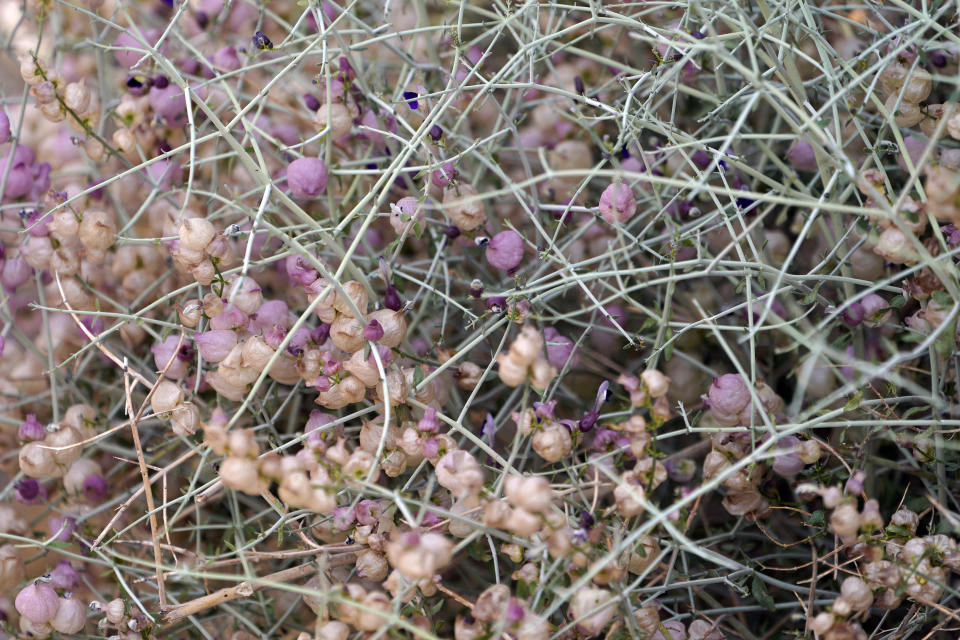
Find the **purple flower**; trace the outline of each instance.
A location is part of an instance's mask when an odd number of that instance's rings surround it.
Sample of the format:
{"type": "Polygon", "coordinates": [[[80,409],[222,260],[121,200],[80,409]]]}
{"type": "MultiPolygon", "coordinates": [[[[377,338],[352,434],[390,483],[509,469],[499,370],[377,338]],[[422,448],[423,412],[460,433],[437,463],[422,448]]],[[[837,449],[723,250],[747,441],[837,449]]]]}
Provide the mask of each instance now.
{"type": "Polygon", "coordinates": [[[485,254],[486,259],[493,267],[507,271],[511,271],[517,268],[523,260],[524,246],[523,238],[514,230],[505,230],[493,236],[486,247],[485,254]]]}
{"type": "Polygon", "coordinates": [[[429,133],[430,136],[435,142],[440,140],[443,135],[443,131],[440,126],[435,124],[430,128],[429,133]]]}
{"type": "Polygon", "coordinates": [[[493,296],[487,299],[488,308],[495,313],[499,313],[503,312],[506,308],[507,301],[505,297],[501,296],[493,296]]]}
{"type": "Polygon", "coordinates": [[[15,483],[14,488],[15,497],[18,502],[22,504],[29,505],[39,504],[45,501],[47,497],[46,488],[35,479],[26,477],[15,483]]]}
{"type": "Polygon", "coordinates": [[[18,436],[21,440],[26,442],[43,440],[46,435],[46,432],[42,424],[37,421],[35,414],[27,414],[26,419],[20,426],[18,432],[18,436]]]}
{"type": "Polygon", "coordinates": [[[82,488],[83,493],[86,499],[91,502],[100,502],[106,497],[108,488],[106,481],[102,475],[98,474],[92,474],[85,479],[82,488]]]}
{"type": "Polygon", "coordinates": [[[311,198],[320,194],[327,187],[328,173],[325,165],[319,158],[305,157],[293,161],[287,168],[287,183],[293,195],[299,198],[311,198]]]}
{"type": "Polygon", "coordinates": [[[59,560],[55,568],[49,572],[50,580],[50,585],[57,589],[69,590],[73,589],[80,584],[80,575],[68,560],[59,560]]]}
{"type": "Polygon", "coordinates": [[[153,81],[148,77],[133,75],[127,77],[125,84],[130,94],[137,97],[146,95],[150,89],[153,81]]]}
{"type": "Polygon", "coordinates": [[[434,458],[438,456],[440,444],[435,438],[430,438],[425,440],[422,446],[422,455],[427,458],[434,458]]]}
{"type": "Polygon", "coordinates": [[[384,305],[385,307],[394,311],[398,311],[403,308],[404,304],[403,300],[400,295],[398,289],[392,284],[386,287],[384,298],[384,305]]]}
{"type": "Polygon", "coordinates": [[[592,430],[599,416],[599,409],[607,400],[607,394],[610,385],[609,381],[604,380],[599,387],[597,393],[594,406],[592,410],[585,413],[578,424],[580,431],[585,433],[592,430]]]}
{"type": "Polygon", "coordinates": [[[261,50],[272,50],[274,46],[271,40],[261,31],[256,31],[252,39],[254,47],[261,50]]]}
{"type": "Polygon", "coordinates": [[[382,325],[375,319],[371,319],[369,323],[364,327],[363,334],[365,339],[371,342],[377,342],[383,337],[384,333],[382,325]]]}
{"type": "Polygon", "coordinates": [[[324,323],[319,326],[310,332],[310,342],[317,346],[323,346],[329,338],[330,330],[330,324],[324,323]]]}
{"type": "Polygon", "coordinates": [[[419,105],[417,98],[419,97],[417,93],[412,91],[403,91],[403,97],[406,102],[411,110],[417,110],[419,105]]]}
{"type": "Polygon", "coordinates": [[[423,417],[419,421],[416,430],[427,433],[434,433],[439,432],[440,424],[436,416],[437,412],[435,408],[429,407],[424,411],[423,417]]]}

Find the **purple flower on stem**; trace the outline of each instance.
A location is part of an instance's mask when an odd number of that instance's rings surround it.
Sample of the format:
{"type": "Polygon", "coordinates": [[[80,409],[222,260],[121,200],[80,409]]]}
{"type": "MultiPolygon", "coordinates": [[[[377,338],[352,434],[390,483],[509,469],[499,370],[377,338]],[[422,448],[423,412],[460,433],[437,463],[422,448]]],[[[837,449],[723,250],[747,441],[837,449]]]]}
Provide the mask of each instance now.
{"type": "Polygon", "coordinates": [[[371,319],[369,323],[363,328],[363,334],[365,339],[371,342],[377,342],[383,337],[384,331],[381,324],[375,319],[371,319]]]}
{"type": "Polygon", "coordinates": [[[406,102],[411,110],[417,110],[419,105],[418,98],[419,97],[417,93],[412,91],[403,91],[403,97],[406,102]]]}
{"type": "Polygon", "coordinates": [[[599,416],[599,409],[607,399],[607,393],[610,385],[609,381],[605,381],[599,386],[594,405],[592,410],[585,413],[578,424],[580,431],[586,433],[593,429],[599,416]]]}
{"type": "Polygon", "coordinates": [[[40,504],[46,500],[47,494],[44,486],[36,480],[32,478],[24,478],[15,483],[14,487],[16,500],[21,504],[30,505],[40,504]]]}
{"type": "Polygon", "coordinates": [[[49,574],[51,586],[58,589],[70,590],[76,587],[80,582],[79,574],[69,561],[65,560],[60,560],[55,567],[49,574]]]}
{"type": "Polygon", "coordinates": [[[46,435],[46,432],[42,424],[37,421],[35,414],[27,414],[26,419],[20,426],[18,432],[18,437],[23,441],[36,441],[43,440],[46,435]]]}
{"type": "Polygon", "coordinates": [[[94,474],[87,477],[84,481],[82,488],[85,498],[91,502],[100,502],[106,497],[108,488],[106,481],[102,475],[94,474]]]}

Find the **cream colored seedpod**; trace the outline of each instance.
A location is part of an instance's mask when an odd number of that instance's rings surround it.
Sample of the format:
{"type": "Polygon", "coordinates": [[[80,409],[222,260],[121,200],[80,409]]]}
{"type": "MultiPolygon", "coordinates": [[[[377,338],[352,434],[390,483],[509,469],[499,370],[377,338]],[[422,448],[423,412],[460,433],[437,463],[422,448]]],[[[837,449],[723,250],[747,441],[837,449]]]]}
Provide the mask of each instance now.
{"type": "Polygon", "coordinates": [[[478,191],[471,185],[462,183],[458,185],[448,187],[444,190],[443,199],[443,207],[446,214],[453,224],[464,231],[471,231],[481,226],[486,218],[483,204],[478,196],[478,191]]]}
{"type": "Polygon", "coordinates": [[[342,102],[333,102],[329,104],[323,104],[316,112],[314,119],[314,123],[318,133],[329,127],[328,135],[334,140],[338,140],[349,134],[352,128],[353,120],[349,109],[342,102]]]}

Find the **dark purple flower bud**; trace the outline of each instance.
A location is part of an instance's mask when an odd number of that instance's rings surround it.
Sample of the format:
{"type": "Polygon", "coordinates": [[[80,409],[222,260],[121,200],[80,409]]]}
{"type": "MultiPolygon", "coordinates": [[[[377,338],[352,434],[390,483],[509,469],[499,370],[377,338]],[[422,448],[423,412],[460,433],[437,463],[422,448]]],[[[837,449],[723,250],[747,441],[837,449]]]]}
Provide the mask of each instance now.
{"type": "Polygon", "coordinates": [[[26,442],[43,440],[46,434],[46,432],[42,424],[37,421],[35,414],[27,414],[26,419],[20,426],[18,431],[18,435],[21,440],[26,442]]]}
{"type": "Polygon", "coordinates": [[[478,279],[474,279],[470,284],[469,289],[469,295],[474,298],[480,298],[484,291],[484,287],[482,282],[478,279]]]}
{"type": "Polygon", "coordinates": [[[159,89],[166,89],[169,85],[169,78],[165,75],[159,74],[153,78],[152,84],[159,89]]]}
{"type": "Polygon", "coordinates": [[[391,284],[386,287],[383,302],[384,300],[384,306],[389,309],[394,311],[398,311],[403,308],[404,304],[403,300],[399,293],[397,287],[391,284]]]}
{"type": "Polygon", "coordinates": [[[35,479],[26,477],[15,483],[14,488],[15,499],[21,504],[30,505],[38,504],[46,500],[47,494],[44,486],[35,479]]]}
{"type": "Polygon", "coordinates": [[[929,54],[929,59],[932,65],[939,68],[946,66],[947,62],[947,58],[944,52],[940,50],[935,50],[929,54]]]}
{"type": "Polygon", "coordinates": [[[310,341],[317,346],[321,346],[325,344],[329,337],[330,331],[330,324],[324,323],[319,326],[310,332],[310,341]]]}
{"type": "Polygon", "coordinates": [[[574,81],[576,92],[582,96],[585,92],[585,86],[581,76],[577,75],[579,76],[575,76],[574,81]]]}
{"type": "Polygon", "coordinates": [[[317,111],[321,106],[320,101],[312,94],[308,93],[303,95],[304,105],[311,111],[317,111]]]}
{"type": "Polygon", "coordinates": [[[607,401],[607,395],[610,384],[606,379],[599,387],[596,397],[594,407],[591,411],[586,412],[579,422],[578,427],[580,431],[586,433],[593,429],[599,416],[599,409],[601,405],[607,401]]]}
{"type": "Polygon", "coordinates": [[[595,524],[595,518],[590,512],[585,509],[580,511],[579,518],[578,522],[581,529],[587,529],[591,527],[595,524]]]}
{"type": "Polygon", "coordinates": [[[594,427],[599,416],[598,412],[592,411],[587,411],[580,420],[577,425],[580,431],[584,433],[590,432],[594,427]]]}
{"type": "Polygon", "coordinates": [[[699,39],[703,39],[706,37],[704,33],[700,31],[696,30],[694,30],[690,32],[691,36],[699,40],[699,39]]]}
{"type": "Polygon", "coordinates": [[[411,91],[403,91],[403,97],[406,102],[411,110],[417,110],[419,105],[418,98],[418,93],[411,91]]]}
{"type": "Polygon", "coordinates": [[[443,131],[440,126],[435,124],[430,128],[429,132],[428,132],[430,136],[435,142],[440,140],[443,135],[443,131]]]}
{"type": "Polygon", "coordinates": [[[201,29],[205,29],[209,23],[209,16],[206,12],[202,11],[197,11],[194,15],[197,24],[201,29]]]}
{"type": "Polygon", "coordinates": [[[49,574],[51,586],[57,589],[69,590],[73,589],[80,584],[80,575],[68,560],[60,560],[55,567],[49,574]]]}
{"type": "Polygon", "coordinates": [[[454,225],[449,225],[444,228],[443,232],[446,237],[452,240],[458,237],[461,233],[458,227],[454,225]]]}
{"type": "Polygon", "coordinates": [[[252,38],[252,40],[254,47],[260,50],[272,50],[274,46],[271,40],[261,31],[256,31],[252,38]]]}
{"type": "Polygon", "coordinates": [[[846,324],[851,327],[854,327],[860,324],[865,318],[865,310],[862,304],[858,302],[850,305],[841,311],[841,317],[846,324]]]}
{"type": "Polygon", "coordinates": [[[82,488],[83,493],[86,499],[90,502],[99,502],[106,498],[108,486],[104,477],[99,474],[92,474],[85,479],[82,488]]]}
{"type": "Polygon", "coordinates": [[[369,323],[363,328],[363,334],[365,339],[371,342],[376,342],[382,338],[384,334],[384,331],[381,324],[375,319],[371,319],[369,323]]]}

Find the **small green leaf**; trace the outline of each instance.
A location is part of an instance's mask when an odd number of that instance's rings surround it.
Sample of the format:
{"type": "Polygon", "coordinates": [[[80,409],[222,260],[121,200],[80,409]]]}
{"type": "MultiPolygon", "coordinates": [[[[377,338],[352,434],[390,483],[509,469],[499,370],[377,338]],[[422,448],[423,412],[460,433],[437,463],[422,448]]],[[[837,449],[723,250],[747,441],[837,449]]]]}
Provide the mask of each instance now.
{"type": "Polygon", "coordinates": [[[847,402],[844,407],[844,411],[850,411],[855,409],[859,406],[863,396],[863,390],[858,390],[847,402]]]}
{"type": "Polygon", "coordinates": [[[414,388],[419,388],[424,378],[423,369],[420,366],[414,367],[413,378],[414,388]]]}
{"type": "Polygon", "coordinates": [[[758,576],[754,576],[752,581],[751,588],[754,597],[760,605],[772,612],[775,611],[774,601],[768,592],[764,583],[760,580],[758,576]]]}
{"type": "Polygon", "coordinates": [[[906,298],[902,295],[897,295],[892,298],[889,303],[890,307],[896,308],[898,309],[903,307],[906,303],[906,298]]]}

